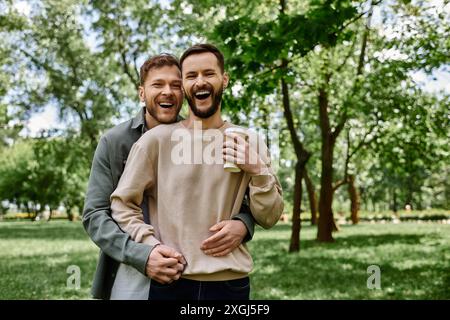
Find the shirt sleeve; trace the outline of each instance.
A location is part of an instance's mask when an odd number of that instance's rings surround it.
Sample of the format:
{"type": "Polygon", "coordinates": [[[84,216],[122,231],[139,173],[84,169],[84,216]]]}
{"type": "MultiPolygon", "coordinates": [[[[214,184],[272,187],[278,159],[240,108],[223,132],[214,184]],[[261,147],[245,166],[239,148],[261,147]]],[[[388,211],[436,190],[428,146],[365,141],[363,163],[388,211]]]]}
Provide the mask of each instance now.
{"type": "Polygon", "coordinates": [[[108,145],[108,141],[106,137],[102,136],[94,154],[84,206],[82,220],[84,228],[94,243],[106,254],[118,262],[130,265],[139,271],[144,274],[149,255],[152,248],[150,246],[132,241],[129,235],[119,228],[115,221],[111,218],[110,201],[110,196],[114,189],[108,145]]]}
{"type": "Polygon", "coordinates": [[[232,219],[235,220],[239,220],[243,222],[246,227],[247,231],[247,233],[243,240],[243,243],[245,243],[251,240],[252,240],[254,234],[255,224],[255,220],[253,217],[248,204],[247,205],[248,201],[244,198],[240,209],[238,214],[234,215],[232,219]]]}

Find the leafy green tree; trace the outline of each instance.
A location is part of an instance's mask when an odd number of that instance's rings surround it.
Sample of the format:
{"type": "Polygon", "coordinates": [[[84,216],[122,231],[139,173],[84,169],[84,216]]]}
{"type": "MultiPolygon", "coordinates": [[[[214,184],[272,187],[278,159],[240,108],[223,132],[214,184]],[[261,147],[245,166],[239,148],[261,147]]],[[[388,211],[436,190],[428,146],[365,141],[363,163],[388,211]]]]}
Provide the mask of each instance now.
{"type": "Polygon", "coordinates": [[[27,117],[26,110],[17,106],[11,106],[11,102],[7,94],[13,89],[17,91],[23,83],[15,77],[17,70],[13,67],[14,61],[13,51],[8,46],[4,45],[4,39],[8,37],[8,34],[12,33],[21,28],[21,25],[25,22],[23,18],[7,11],[6,14],[0,14],[0,45],[0,73],[0,144],[6,146],[13,140],[17,138],[19,132],[22,130],[23,126],[22,120],[27,117]]]}
{"type": "Polygon", "coordinates": [[[352,217],[357,220],[359,190],[363,201],[397,206],[409,202],[419,209],[423,203],[446,205],[449,187],[444,173],[448,171],[448,98],[443,94],[428,95],[417,89],[413,75],[420,70],[429,74],[438,68],[445,71],[448,62],[449,40],[446,36],[448,13],[430,2],[397,0],[387,1],[288,0],[245,1],[175,0],[170,2],[117,0],[111,1],[38,0],[30,3],[30,12],[22,15],[13,1],[0,3],[0,125],[1,152],[4,166],[1,170],[1,197],[33,211],[62,204],[71,212],[81,208],[91,158],[99,135],[121,116],[128,115],[137,110],[138,65],[149,55],[165,51],[178,54],[192,42],[213,41],[224,51],[233,83],[226,93],[222,109],[233,122],[265,128],[268,143],[276,147],[277,134],[282,161],[279,172],[288,201],[292,202],[293,222],[290,251],[299,250],[301,204],[308,198],[314,223],[317,209],[314,184],[320,183],[318,240],[333,241],[333,198],[339,187],[347,185],[352,203],[352,217]],[[29,117],[49,106],[55,107],[66,127],[58,131],[45,130],[42,138],[22,140],[18,134],[29,117]],[[309,193],[303,195],[302,179],[309,193]],[[11,190],[11,185],[18,186],[16,194],[11,190]]]}
{"type": "MultiPolygon", "coordinates": [[[[310,155],[299,137],[298,128],[302,124],[297,117],[296,121],[292,111],[290,90],[294,84],[297,77],[303,80],[293,67],[304,56],[319,44],[333,45],[338,39],[336,35],[346,22],[355,16],[356,10],[349,2],[335,1],[313,1],[308,5],[303,6],[294,1],[291,7],[286,1],[272,3],[273,7],[267,10],[264,16],[255,15],[255,5],[247,11],[239,12],[240,8],[227,7],[227,14],[237,18],[223,20],[215,27],[214,39],[221,42],[234,76],[242,82],[245,91],[249,93],[247,101],[251,100],[252,94],[265,95],[277,93],[282,104],[285,119],[296,156],[295,173],[294,202],[292,219],[293,227],[290,247],[290,251],[299,251],[300,216],[302,193],[302,181],[305,174],[305,167],[310,155]]],[[[240,98],[236,103],[237,107],[245,104],[246,100],[240,98]]]]}
{"type": "Polygon", "coordinates": [[[2,156],[0,172],[0,200],[6,200],[18,206],[26,209],[33,219],[48,207],[50,213],[63,204],[67,211],[69,219],[73,221],[72,209],[76,209],[81,213],[87,181],[87,176],[89,169],[89,164],[85,156],[87,148],[81,148],[80,141],[61,138],[43,138],[20,140],[8,148],[3,148],[1,152],[2,156]]]}
{"type": "MultiPolygon", "coordinates": [[[[210,24],[215,25],[214,32],[209,38],[221,44],[228,58],[233,76],[238,79],[244,93],[235,98],[228,96],[226,107],[242,110],[247,105],[251,106],[256,96],[266,96],[276,93],[282,103],[293,146],[300,168],[306,163],[301,156],[304,147],[299,147],[298,129],[304,122],[294,121],[290,96],[292,92],[300,91],[316,109],[321,131],[321,191],[319,204],[320,218],[317,238],[321,241],[333,241],[332,232],[335,227],[332,209],[333,195],[338,186],[354,181],[353,175],[348,173],[349,162],[361,148],[381,137],[384,131],[381,122],[397,117],[392,111],[396,105],[405,106],[409,98],[403,92],[403,82],[410,79],[410,72],[419,68],[432,68],[440,65],[443,56],[435,53],[423,54],[425,50],[416,50],[428,38],[441,47],[446,44],[441,33],[432,31],[419,39],[404,34],[401,39],[390,39],[380,34],[370,25],[373,9],[380,5],[380,1],[361,2],[359,7],[350,2],[316,1],[301,5],[297,2],[270,2],[273,6],[260,6],[254,2],[247,5],[239,3],[206,6],[199,9],[194,5],[193,14],[219,17],[210,24]],[[341,134],[351,119],[358,119],[364,125],[349,143],[347,164],[340,181],[334,179],[334,153],[341,134]],[[388,49],[404,51],[408,59],[386,58],[388,49]]],[[[442,21],[443,17],[428,17],[429,12],[423,13],[412,8],[425,8],[423,3],[412,4],[399,1],[387,5],[390,14],[399,14],[403,11],[413,12],[418,22],[414,26],[430,26],[430,22],[442,21]]],[[[301,193],[301,179],[296,180],[294,196],[293,233],[290,250],[295,251],[297,247],[301,193]]],[[[356,187],[351,182],[349,193],[357,199],[356,187]]],[[[357,208],[356,200],[353,207],[354,214],[357,208]]],[[[353,128],[347,128],[350,137],[353,128]]],[[[303,173],[298,175],[299,169],[295,177],[302,177],[303,173]]]]}
{"type": "MultiPolygon", "coordinates": [[[[22,176],[23,182],[30,190],[22,190],[25,198],[33,202],[42,203],[53,208],[62,202],[69,213],[74,209],[82,207],[86,181],[88,177],[91,159],[100,134],[112,125],[112,119],[136,113],[137,107],[138,64],[150,55],[165,51],[170,51],[178,45],[171,39],[171,30],[176,27],[165,15],[161,4],[157,1],[104,1],[40,0],[27,4],[31,10],[26,14],[19,12],[17,4],[13,2],[1,3],[0,30],[2,36],[0,79],[5,81],[1,88],[0,113],[0,138],[7,149],[6,154],[15,149],[14,141],[20,139],[17,135],[31,115],[51,106],[57,110],[59,118],[66,126],[58,131],[44,130],[42,139],[30,141],[35,154],[29,160],[27,168],[31,173],[22,176]],[[32,183],[38,187],[47,186],[38,194],[31,196],[32,183]]],[[[40,210],[43,206],[35,205],[40,210]]]]}
{"type": "Polygon", "coordinates": [[[36,216],[38,208],[38,197],[37,186],[34,186],[29,180],[32,174],[33,156],[32,144],[24,141],[16,143],[13,147],[7,148],[2,148],[0,160],[0,193],[2,201],[7,201],[14,204],[18,207],[26,208],[27,212],[34,217],[36,216]]]}
{"type": "Polygon", "coordinates": [[[426,181],[437,168],[442,168],[442,163],[448,163],[450,154],[448,146],[448,132],[449,120],[444,115],[449,102],[448,98],[440,99],[420,92],[411,93],[410,102],[404,110],[396,109],[399,114],[396,123],[391,123],[385,137],[373,145],[377,160],[372,168],[381,176],[380,186],[389,191],[389,201],[394,212],[401,206],[409,205],[413,208],[423,209],[422,188],[426,181]]]}

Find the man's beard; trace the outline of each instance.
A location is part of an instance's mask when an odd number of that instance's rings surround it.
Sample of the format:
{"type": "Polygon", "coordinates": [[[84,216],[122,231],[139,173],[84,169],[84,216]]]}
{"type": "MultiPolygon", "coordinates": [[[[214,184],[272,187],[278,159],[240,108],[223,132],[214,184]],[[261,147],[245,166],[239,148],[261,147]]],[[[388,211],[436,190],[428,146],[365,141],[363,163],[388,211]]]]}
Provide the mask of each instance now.
{"type": "Polygon", "coordinates": [[[190,94],[186,94],[186,99],[194,115],[200,118],[205,119],[210,117],[216,113],[220,105],[222,99],[223,91],[223,84],[216,93],[211,87],[211,91],[215,94],[212,94],[212,103],[210,107],[208,109],[204,110],[199,110],[195,104],[195,96],[193,92],[193,90],[191,90],[190,94]]]}
{"type": "Polygon", "coordinates": [[[178,109],[177,113],[168,121],[161,118],[158,114],[157,109],[158,111],[158,106],[156,102],[157,101],[152,101],[152,102],[145,99],[145,106],[146,112],[148,112],[150,116],[158,122],[164,124],[168,124],[176,122],[178,114],[181,108],[182,107],[177,107],[178,109]]]}

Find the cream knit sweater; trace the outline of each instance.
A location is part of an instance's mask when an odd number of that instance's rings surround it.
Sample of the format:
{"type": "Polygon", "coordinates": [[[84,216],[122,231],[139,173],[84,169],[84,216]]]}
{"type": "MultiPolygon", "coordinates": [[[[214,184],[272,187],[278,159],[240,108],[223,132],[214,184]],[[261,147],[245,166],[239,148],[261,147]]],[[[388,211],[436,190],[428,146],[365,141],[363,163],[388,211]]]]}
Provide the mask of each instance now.
{"type": "Polygon", "coordinates": [[[187,265],[182,275],[184,278],[207,281],[228,280],[244,277],[252,270],[253,262],[245,244],[241,245],[225,257],[206,256],[200,248],[201,243],[211,235],[209,228],[220,221],[230,219],[239,212],[248,185],[250,190],[250,209],[258,224],[266,228],[272,227],[279,219],[283,210],[282,190],[278,180],[271,169],[266,146],[262,145],[260,156],[269,168],[267,174],[252,176],[242,171],[238,173],[231,173],[224,171],[222,157],[222,139],[218,139],[226,128],[236,126],[226,123],[212,134],[208,136],[209,130],[205,130],[200,136],[180,122],[172,125],[160,125],[145,133],[132,147],[124,171],[117,188],[111,196],[112,217],[135,241],[154,245],[162,243],[175,249],[184,255],[187,265]],[[140,206],[145,195],[148,199],[151,225],[145,224],[140,206]],[[201,155],[211,155],[208,159],[201,155]]]}

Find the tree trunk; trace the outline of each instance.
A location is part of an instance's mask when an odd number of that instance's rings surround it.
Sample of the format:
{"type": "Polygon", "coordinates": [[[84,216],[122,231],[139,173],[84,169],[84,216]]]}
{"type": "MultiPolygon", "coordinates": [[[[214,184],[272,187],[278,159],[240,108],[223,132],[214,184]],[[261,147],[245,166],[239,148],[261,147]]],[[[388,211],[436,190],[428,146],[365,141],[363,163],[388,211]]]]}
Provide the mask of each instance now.
{"type": "Polygon", "coordinates": [[[29,217],[31,221],[33,221],[31,213],[31,210],[28,203],[24,205],[26,206],[25,207],[28,215],[28,219],[29,217]]]}
{"type": "MultiPolygon", "coordinates": [[[[297,159],[296,167],[295,171],[296,175],[295,184],[294,199],[291,240],[289,248],[289,252],[299,251],[300,247],[300,215],[302,192],[302,178],[306,164],[311,154],[304,148],[298,137],[294,123],[292,112],[290,108],[289,88],[283,77],[281,80],[281,85],[284,114],[286,120],[297,159]]],[[[287,70],[287,60],[282,60],[283,68],[287,70]]]]}
{"type": "Polygon", "coordinates": [[[317,240],[321,242],[333,242],[332,232],[336,227],[334,221],[332,209],[333,192],[332,183],[332,163],[330,159],[330,154],[331,152],[329,144],[323,148],[322,155],[322,164],[321,185],[319,203],[319,214],[318,229],[317,240]]]}
{"type": "Polygon", "coordinates": [[[300,241],[301,219],[301,211],[302,179],[305,168],[301,164],[301,163],[297,162],[296,167],[295,187],[294,192],[294,200],[292,220],[292,226],[291,237],[290,241],[289,252],[295,252],[300,250],[300,241]]]}
{"type": "Polygon", "coordinates": [[[353,175],[349,175],[348,178],[348,190],[349,196],[351,203],[351,220],[353,224],[357,224],[359,221],[359,215],[358,217],[360,202],[359,195],[354,183],[355,182],[355,178],[353,175]]]}
{"type": "Polygon", "coordinates": [[[336,226],[334,221],[332,209],[333,191],[333,156],[334,140],[330,128],[328,113],[328,99],[325,89],[321,88],[319,91],[319,100],[320,122],[322,138],[321,157],[322,160],[321,185],[319,201],[319,216],[317,240],[321,242],[333,242],[332,231],[336,226]]]}
{"type": "Polygon", "coordinates": [[[37,208],[37,204],[35,203],[33,203],[32,211],[33,215],[32,220],[33,222],[36,221],[37,217],[39,212],[37,208]]]}
{"type": "Polygon", "coordinates": [[[311,225],[316,225],[317,223],[317,199],[314,186],[312,182],[306,169],[305,168],[304,175],[304,179],[306,187],[308,194],[311,216],[311,225]]]}
{"type": "Polygon", "coordinates": [[[368,209],[367,200],[366,189],[362,187],[359,188],[360,192],[360,209],[367,211],[368,209]]]}
{"type": "Polygon", "coordinates": [[[398,209],[397,196],[395,186],[393,189],[393,210],[394,214],[397,214],[398,209]]]}
{"type": "Polygon", "coordinates": [[[70,207],[66,208],[67,216],[69,221],[73,221],[73,218],[72,209],[73,208],[70,207]]]}
{"type": "Polygon", "coordinates": [[[410,210],[412,210],[414,209],[413,204],[413,188],[414,190],[413,184],[413,180],[411,174],[408,176],[407,183],[407,196],[406,201],[405,208],[407,204],[408,205],[409,205],[410,210]]]}
{"type": "Polygon", "coordinates": [[[332,213],[332,232],[336,232],[340,231],[339,225],[336,223],[336,219],[335,221],[333,210],[332,213]]]}
{"type": "Polygon", "coordinates": [[[415,193],[417,194],[416,197],[416,210],[421,210],[419,211],[423,210],[423,204],[422,195],[420,189],[415,193]]]}

